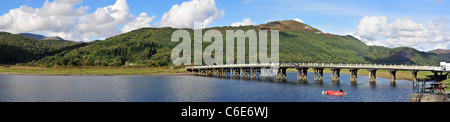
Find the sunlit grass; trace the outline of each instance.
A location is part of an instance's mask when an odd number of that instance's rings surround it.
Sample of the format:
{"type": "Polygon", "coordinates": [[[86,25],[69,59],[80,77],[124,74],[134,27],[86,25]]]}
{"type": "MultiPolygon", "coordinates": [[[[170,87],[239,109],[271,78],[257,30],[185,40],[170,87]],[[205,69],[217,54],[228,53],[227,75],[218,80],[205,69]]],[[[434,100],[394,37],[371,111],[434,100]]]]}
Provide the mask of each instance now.
{"type": "MultiPolygon", "coordinates": [[[[412,73],[409,71],[397,71],[396,74],[396,79],[401,79],[410,80],[414,79],[412,77],[412,73]]],[[[385,70],[377,70],[377,74],[376,72],[377,77],[386,78],[390,78],[390,74],[389,71],[385,70]]],[[[433,75],[433,73],[429,71],[421,71],[417,73],[417,77],[418,79],[422,79],[429,78],[426,76],[430,75],[433,75]]],[[[360,69],[359,71],[358,69],[358,75],[368,76],[369,74],[368,70],[364,69],[360,69]]],[[[349,70],[347,69],[341,69],[340,73],[343,74],[350,74],[349,70]]],[[[331,70],[329,69],[324,69],[324,73],[331,73],[331,70]]],[[[289,71],[297,71],[297,70],[292,68],[290,69],[286,69],[289,71]]],[[[311,68],[307,71],[309,72],[313,72],[313,69],[311,68]]]]}
{"type": "Polygon", "coordinates": [[[0,73],[7,74],[43,74],[66,75],[130,75],[137,74],[135,75],[157,74],[182,73],[186,72],[184,70],[170,69],[167,67],[154,67],[150,68],[146,67],[53,67],[49,68],[37,67],[30,67],[14,66],[12,67],[0,67],[0,73]]]}

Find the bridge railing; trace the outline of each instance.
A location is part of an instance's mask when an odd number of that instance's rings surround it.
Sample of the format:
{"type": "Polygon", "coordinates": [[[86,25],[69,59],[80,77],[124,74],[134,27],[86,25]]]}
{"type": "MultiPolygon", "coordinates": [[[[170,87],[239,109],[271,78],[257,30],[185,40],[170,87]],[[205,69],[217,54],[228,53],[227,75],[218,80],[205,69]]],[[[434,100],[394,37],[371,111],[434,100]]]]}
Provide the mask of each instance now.
{"type": "Polygon", "coordinates": [[[355,68],[368,69],[372,68],[385,69],[402,69],[406,70],[410,69],[425,70],[432,70],[436,67],[432,66],[429,66],[425,65],[425,66],[412,65],[408,65],[384,64],[371,64],[353,63],[282,63],[281,67],[282,66],[287,66],[287,67],[291,66],[298,67],[321,67],[334,68],[332,67],[339,68],[355,68]]]}
{"type": "Polygon", "coordinates": [[[368,69],[372,68],[383,69],[389,69],[410,70],[432,70],[436,67],[432,66],[426,66],[428,65],[422,66],[415,65],[411,65],[383,64],[372,64],[352,63],[310,63],[302,62],[300,63],[269,63],[249,64],[232,64],[218,65],[198,66],[191,66],[186,68],[191,69],[212,68],[229,68],[250,67],[293,67],[291,68],[300,67],[308,67],[312,68],[313,67],[334,68],[351,68],[368,69]]]}

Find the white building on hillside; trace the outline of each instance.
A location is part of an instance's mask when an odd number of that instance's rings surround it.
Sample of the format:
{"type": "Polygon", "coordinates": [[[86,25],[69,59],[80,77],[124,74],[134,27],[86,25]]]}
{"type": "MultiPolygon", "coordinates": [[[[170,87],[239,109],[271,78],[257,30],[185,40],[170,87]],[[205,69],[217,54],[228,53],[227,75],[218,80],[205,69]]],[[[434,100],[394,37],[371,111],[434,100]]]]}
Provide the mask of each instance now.
{"type": "Polygon", "coordinates": [[[438,70],[450,71],[450,53],[448,54],[441,54],[439,55],[440,67],[435,67],[438,68],[440,69],[438,70]]]}

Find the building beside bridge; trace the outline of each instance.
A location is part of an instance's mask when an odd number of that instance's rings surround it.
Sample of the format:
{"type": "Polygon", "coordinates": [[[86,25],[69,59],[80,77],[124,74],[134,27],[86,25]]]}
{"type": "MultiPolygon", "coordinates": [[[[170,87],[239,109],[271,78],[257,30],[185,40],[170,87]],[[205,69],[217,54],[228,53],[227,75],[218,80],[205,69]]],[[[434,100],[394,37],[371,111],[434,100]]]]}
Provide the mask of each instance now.
{"type": "Polygon", "coordinates": [[[440,54],[439,56],[440,66],[438,68],[443,70],[450,71],[450,53],[446,54],[440,54]]]}

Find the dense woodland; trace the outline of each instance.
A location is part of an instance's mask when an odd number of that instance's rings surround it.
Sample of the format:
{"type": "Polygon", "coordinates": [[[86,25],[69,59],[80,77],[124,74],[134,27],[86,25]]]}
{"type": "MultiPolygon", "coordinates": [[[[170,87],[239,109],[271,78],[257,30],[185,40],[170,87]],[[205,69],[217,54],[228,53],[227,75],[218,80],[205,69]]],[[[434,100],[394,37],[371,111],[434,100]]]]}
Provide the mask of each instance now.
{"type": "Polygon", "coordinates": [[[71,49],[83,45],[78,42],[69,42],[71,41],[64,42],[53,40],[40,40],[26,37],[5,32],[0,32],[0,64],[6,64],[23,63],[33,61],[52,55],[62,52],[62,51],[71,49]]]}
{"type": "MultiPolygon", "coordinates": [[[[103,40],[98,40],[87,43],[64,42],[49,40],[39,40],[8,33],[4,32],[0,33],[0,64],[15,64],[20,65],[49,67],[56,66],[121,66],[125,65],[144,66],[152,67],[173,65],[170,58],[172,49],[179,43],[169,41],[172,33],[178,29],[165,27],[167,28],[143,28],[126,33],[103,40]]],[[[375,63],[398,64],[437,65],[438,61],[438,54],[427,53],[418,51],[412,48],[405,47],[395,48],[389,48],[377,46],[369,46],[357,39],[351,36],[341,36],[324,33],[303,23],[288,20],[253,26],[229,27],[230,26],[209,28],[203,30],[203,33],[210,29],[214,29],[218,30],[222,33],[224,41],[224,61],[226,53],[225,50],[226,30],[236,30],[240,29],[245,31],[249,29],[260,30],[280,30],[280,62],[312,62],[335,63],[375,63]]],[[[203,42],[203,50],[211,43],[203,42]]],[[[268,42],[270,53],[270,34],[269,32],[268,42]]],[[[191,34],[193,40],[193,30],[187,29],[191,34]]],[[[248,40],[246,43],[246,53],[248,53],[248,40]]]]}

